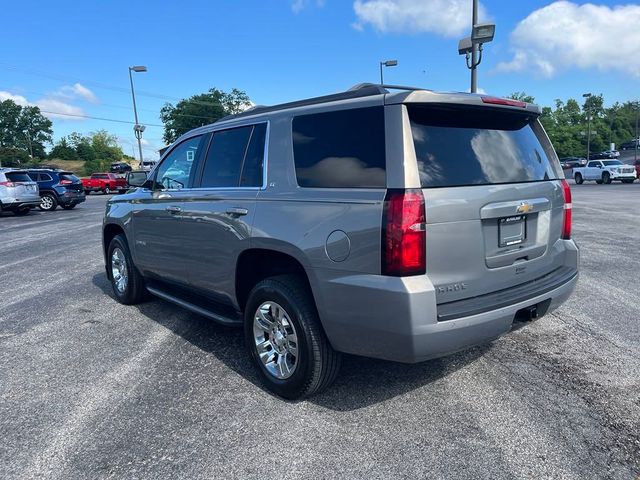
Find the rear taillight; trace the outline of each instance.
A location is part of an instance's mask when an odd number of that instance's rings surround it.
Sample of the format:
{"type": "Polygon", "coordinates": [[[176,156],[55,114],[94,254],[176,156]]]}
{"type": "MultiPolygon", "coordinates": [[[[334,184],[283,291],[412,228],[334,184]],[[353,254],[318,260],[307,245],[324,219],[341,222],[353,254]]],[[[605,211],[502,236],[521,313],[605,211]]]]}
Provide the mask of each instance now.
{"type": "Polygon", "coordinates": [[[14,187],[17,185],[13,182],[9,181],[4,181],[6,182],[0,182],[0,186],[10,187],[14,187]]]}
{"type": "Polygon", "coordinates": [[[382,231],[382,275],[404,276],[425,274],[426,268],[426,221],[424,195],[420,189],[389,189],[384,200],[384,209],[382,231]]]}
{"type": "Polygon", "coordinates": [[[69,185],[73,183],[71,180],[60,180],[59,184],[62,185],[69,185]]]}
{"type": "Polygon", "coordinates": [[[481,97],[483,103],[499,105],[518,107],[522,108],[526,108],[527,104],[526,102],[518,101],[519,100],[508,99],[497,97],[485,96],[481,97]]]}
{"type": "Polygon", "coordinates": [[[564,213],[562,235],[562,239],[568,240],[571,238],[572,216],[572,202],[571,191],[569,185],[565,179],[561,181],[562,186],[564,201],[564,213]]]}

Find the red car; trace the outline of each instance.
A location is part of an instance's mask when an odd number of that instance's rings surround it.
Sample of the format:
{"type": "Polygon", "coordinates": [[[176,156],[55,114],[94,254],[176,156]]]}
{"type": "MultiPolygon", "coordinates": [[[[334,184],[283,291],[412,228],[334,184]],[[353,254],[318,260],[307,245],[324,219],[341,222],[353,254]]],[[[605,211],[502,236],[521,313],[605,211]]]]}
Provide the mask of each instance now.
{"type": "Polygon", "coordinates": [[[125,177],[121,175],[110,173],[94,173],[88,178],[83,178],[82,181],[83,186],[86,193],[95,192],[99,191],[105,194],[109,194],[115,192],[121,193],[127,190],[128,186],[125,177]]]}

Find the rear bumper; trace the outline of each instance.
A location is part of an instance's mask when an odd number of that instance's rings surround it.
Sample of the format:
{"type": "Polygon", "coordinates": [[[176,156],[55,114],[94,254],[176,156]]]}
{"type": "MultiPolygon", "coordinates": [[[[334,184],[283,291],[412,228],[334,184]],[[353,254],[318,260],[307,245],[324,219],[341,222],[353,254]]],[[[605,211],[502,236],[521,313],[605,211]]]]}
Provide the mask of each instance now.
{"type": "Polygon", "coordinates": [[[492,340],[509,331],[517,314],[526,309],[537,306],[540,314],[548,313],[562,304],[571,294],[577,282],[578,251],[573,241],[566,241],[566,262],[553,278],[532,282],[527,288],[521,286],[468,300],[438,306],[433,285],[424,276],[397,278],[368,275],[359,275],[344,277],[327,282],[319,310],[327,336],[335,349],[348,353],[408,363],[413,363],[447,355],[492,340]]]}
{"type": "Polygon", "coordinates": [[[29,197],[18,199],[14,199],[6,204],[6,200],[2,202],[1,207],[3,211],[11,211],[18,210],[24,208],[34,208],[40,205],[41,201],[40,196],[34,197],[29,197]]]}
{"type": "Polygon", "coordinates": [[[86,201],[86,196],[84,192],[74,193],[76,192],[65,192],[64,194],[60,195],[59,200],[59,204],[66,206],[76,205],[86,201]]]}

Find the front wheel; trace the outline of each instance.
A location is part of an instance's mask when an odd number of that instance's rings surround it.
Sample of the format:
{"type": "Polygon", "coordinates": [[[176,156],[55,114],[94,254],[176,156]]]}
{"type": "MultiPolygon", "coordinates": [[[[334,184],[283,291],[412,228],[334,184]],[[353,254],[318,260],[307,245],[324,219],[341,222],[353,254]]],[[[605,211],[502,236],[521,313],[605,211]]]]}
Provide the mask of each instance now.
{"type": "Polygon", "coordinates": [[[104,189],[104,194],[108,194],[107,195],[111,193],[111,190],[109,186],[106,186],[104,189]]]}
{"type": "Polygon", "coordinates": [[[576,173],[574,179],[576,184],[583,184],[584,180],[581,174],[580,173],[576,173]]]}
{"type": "Polygon", "coordinates": [[[109,245],[107,253],[108,270],[112,288],[117,300],[121,303],[127,305],[133,305],[141,302],[145,299],[146,291],[143,278],[134,265],[125,235],[119,234],[112,239],[109,245]]]}
{"type": "Polygon", "coordinates": [[[341,355],[332,348],[321,326],[313,299],[304,279],[295,275],[282,275],[265,279],[257,284],[251,292],[245,309],[244,328],[246,343],[253,361],[266,387],[277,395],[293,400],[307,397],[320,392],[332,384],[338,373],[341,362],[341,355]]]}
{"type": "Polygon", "coordinates": [[[602,178],[603,183],[606,184],[611,184],[612,181],[609,173],[608,172],[604,172],[602,178]]]}

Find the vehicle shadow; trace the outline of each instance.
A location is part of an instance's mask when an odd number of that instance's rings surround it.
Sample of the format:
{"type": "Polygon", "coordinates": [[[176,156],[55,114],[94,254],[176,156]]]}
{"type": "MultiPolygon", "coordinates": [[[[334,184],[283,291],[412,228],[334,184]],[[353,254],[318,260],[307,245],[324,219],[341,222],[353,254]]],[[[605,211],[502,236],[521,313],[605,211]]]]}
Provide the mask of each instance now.
{"type": "MultiPolygon", "coordinates": [[[[335,384],[326,391],[307,400],[319,406],[336,411],[352,411],[382,402],[407,393],[436,381],[476,360],[490,349],[492,345],[484,345],[453,355],[416,364],[404,364],[349,355],[344,355],[341,370],[335,384]]],[[[150,301],[134,306],[140,313],[171,331],[199,349],[213,355],[227,366],[262,390],[270,394],[263,386],[245,350],[242,329],[222,326],[207,318],[190,312],[163,300],[151,297],[150,301]]],[[[93,276],[93,284],[100,288],[104,293],[114,298],[112,290],[105,274],[101,273],[93,276]]]]}

